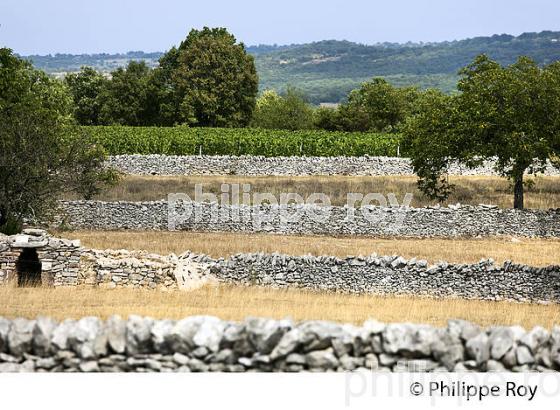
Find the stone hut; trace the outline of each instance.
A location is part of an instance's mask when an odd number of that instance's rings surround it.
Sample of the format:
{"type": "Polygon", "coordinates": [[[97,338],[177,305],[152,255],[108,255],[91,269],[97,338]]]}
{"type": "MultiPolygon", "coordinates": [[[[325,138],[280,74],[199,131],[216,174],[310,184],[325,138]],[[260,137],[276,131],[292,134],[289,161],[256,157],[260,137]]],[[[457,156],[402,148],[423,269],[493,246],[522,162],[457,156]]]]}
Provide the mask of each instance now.
{"type": "Polygon", "coordinates": [[[0,235],[0,284],[6,284],[13,281],[19,286],[72,286],[78,284],[78,275],[80,267],[80,259],[83,252],[79,241],[75,241],[53,238],[48,235],[46,231],[38,229],[26,229],[20,234],[10,236],[0,235]]]}

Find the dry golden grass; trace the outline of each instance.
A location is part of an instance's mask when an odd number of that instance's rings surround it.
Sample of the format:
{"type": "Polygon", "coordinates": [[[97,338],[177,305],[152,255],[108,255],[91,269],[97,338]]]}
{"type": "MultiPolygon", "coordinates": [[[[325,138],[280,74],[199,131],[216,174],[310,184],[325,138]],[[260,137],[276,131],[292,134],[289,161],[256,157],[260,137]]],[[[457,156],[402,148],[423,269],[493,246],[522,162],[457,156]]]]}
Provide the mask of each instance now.
{"type": "Polygon", "coordinates": [[[19,288],[7,286],[0,288],[0,316],[33,318],[39,315],[48,315],[60,320],[93,315],[105,318],[115,313],[127,318],[131,313],[159,318],[177,319],[198,314],[211,315],[230,320],[242,320],[248,316],[259,316],[277,318],[291,317],[295,320],[317,319],[360,324],[369,317],[386,322],[406,322],[425,323],[442,326],[451,318],[466,319],[484,326],[497,325],[521,325],[528,328],[538,325],[549,327],[560,323],[560,304],[543,305],[449,299],[445,300],[405,297],[387,297],[313,292],[298,290],[281,290],[247,287],[209,287],[187,292],[180,291],[166,292],[128,289],[112,290],[92,288],[19,288]]]}
{"type": "Polygon", "coordinates": [[[369,255],[375,252],[380,255],[401,255],[407,258],[415,257],[433,262],[442,260],[450,262],[465,263],[477,262],[481,259],[491,257],[499,263],[508,260],[535,266],[543,266],[560,264],[560,239],[530,239],[492,238],[470,239],[388,239],[356,237],[288,236],[260,234],[225,233],[168,232],[162,231],[75,231],[73,232],[59,232],[54,234],[72,239],[81,239],[84,246],[97,249],[119,249],[142,250],[160,254],[181,253],[187,250],[207,254],[214,257],[224,257],[237,253],[263,252],[268,253],[277,252],[294,255],[333,255],[341,257],[352,255],[369,255]]]}
{"type": "MultiPolygon", "coordinates": [[[[416,187],[416,176],[406,176],[356,177],[340,176],[271,177],[213,176],[175,176],[171,177],[151,176],[126,176],[117,186],[102,193],[96,199],[110,201],[125,200],[134,201],[157,200],[166,198],[169,193],[185,193],[194,198],[194,185],[202,182],[204,192],[220,194],[220,184],[251,184],[251,192],[270,192],[278,197],[280,193],[299,193],[305,199],[312,193],[324,193],[329,196],[332,205],[344,205],[347,201],[347,193],[381,193],[385,195],[393,192],[400,203],[408,192],[413,193],[414,198],[411,206],[418,207],[435,204],[435,202],[423,197],[416,187]]],[[[458,203],[476,205],[481,203],[494,204],[504,208],[511,208],[513,204],[512,190],[507,179],[496,177],[450,177],[450,182],[456,185],[456,189],[445,204],[453,204],[458,203]]],[[[548,177],[540,176],[527,179],[532,182],[526,189],[526,207],[544,209],[560,207],[560,177],[548,177]]]]}

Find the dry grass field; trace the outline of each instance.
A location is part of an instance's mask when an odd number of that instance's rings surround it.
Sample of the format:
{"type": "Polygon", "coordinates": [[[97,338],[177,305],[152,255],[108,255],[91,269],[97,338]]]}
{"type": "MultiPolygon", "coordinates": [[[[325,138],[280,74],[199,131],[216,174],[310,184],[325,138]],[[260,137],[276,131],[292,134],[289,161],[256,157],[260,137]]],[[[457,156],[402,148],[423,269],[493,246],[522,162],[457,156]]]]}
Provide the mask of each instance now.
{"type": "Polygon", "coordinates": [[[483,258],[491,257],[499,263],[508,260],[535,266],[560,265],[560,239],[532,239],[492,238],[470,239],[403,239],[352,237],[287,236],[264,234],[175,232],[159,231],[74,231],[72,232],[57,232],[53,234],[72,239],[80,239],[84,246],[97,249],[119,249],[142,250],[165,255],[171,253],[180,254],[187,250],[207,254],[214,257],[224,257],[237,253],[263,252],[268,253],[277,252],[294,255],[333,255],[341,257],[372,254],[387,255],[397,254],[408,258],[417,257],[434,263],[440,260],[459,263],[474,263],[483,258]]]}
{"type": "MultiPolygon", "coordinates": [[[[370,317],[387,322],[407,322],[426,323],[441,326],[450,318],[466,319],[484,326],[499,325],[521,325],[528,328],[538,325],[549,327],[560,323],[560,304],[528,304],[451,299],[436,299],[412,297],[390,297],[311,292],[296,289],[284,290],[248,287],[208,286],[198,290],[165,292],[133,289],[73,288],[17,288],[8,286],[0,288],[0,315],[5,317],[48,315],[61,319],[96,315],[105,318],[115,313],[125,317],[131,314],[147,315],[157,318],[178,318],[199,314],[219,316],[224,319],[241,320],[248,316],[262,316],[278,318],[290,317],[295,320],[320,319],[359,324],[370,317]]],[[[291,236],[261,234],[131,231],[75,231],[52,233],[58,236],[81,240],[83,245],[90,248],[144,250],[158,254],[181,253],[187,250],[219,257],[240,253],[256,252],[347,256],[376,254],[423,258],[433,263],[442,260],[459,263],[474,263],[490,257],[501,263],[506,260],[538,266],[560,264],[560,239],[495,238],[467,239],[421,239],[346,237],[291,236]]],[[[168,193],[184,192],[194,197],[194,184],[204,183],[204,192],[219,193],[221,183],[251,184],[251,192],[269,192],[275,194],[295,192],[305,197],[318,191],[329,195],[333,205],[344,205],[347,192],[395,194],[400,202],[408,191],[414,194],[413,207],[433,204],[417,191],[415,177],[249,177],[227,176],[191,177],[153,177],[127,176],[115,187],[101,194],[97,199],[112,201],[121,200],[139,201],[164,199],[168,193]]],[[[458,187],[447,203],[479,204],[488,203],[507,208],[512,206],[512,195],[508,181],[495,177],[454,177],[450,180],[458,187]]],[[[547,209],[560,207],[560,177],[539,177],[531,179],[526,191],[526,207],[547,209]]]]}
{"type": "MultiPolygon", "coordinates": [[[[218,176],[174,176],[170,177],[152,176],[125,176],[117,186],[102,193],[96,199],[110,201],[125,200],[134,201],[157,200],[166,198],[169,193],[185,193],[194,198],[194,184],[203,184],[203,191],[216,194],[220,193],[220,185],[224,183],[231,184],[251,184],[251,193],[260,192],[268,192],[277,196],[281,193],[299,193],[305,199],[312,193],[324,193],[329,196],[332,205],[343,205],[347,202],[346,193],[381,193],[385,195],[393,192],[400,204],[406,193],[413,193],[413,201],[410,206],[418,207],[435,204],[435,202],[423,197],[416,187],[416,176],[353,177],[343,176],[266,177],[218,176]]],[[[498,205],[503,208],[511,208],[513,204],[512,190],[507,179],[496,177],[457,177],[450,177],[450,182],[456,185],[456,189],[445,204],[453,204],[458,203],[476,205],[481,203],[498,205]]],[[[548,177],[540,176],[527,179],[526,196],[526,207],[544,209],[560,207],[560,177],[548,177]]]]}
{"type": "Polygon", "coordinates": [[[259,316],[277,318],[290,317],[295,320],[317,319],[360,324],[369,317],[386,322],[402,322],[427,323],[443,327],[449,318],[466,319],[484,326],[497,325],[521,325],[528,328],[538,325],[549,327],[560,323],[560,304],[543,305],[451,299],[445,300],[405,297],[388,297],[311,292],[299,290],[280,290],[249,287],[209,287],[187,292],[178,291],[166,292],[129,289],[71,288],[18,288],[7,286],[0,288],[0,316],[12,318],[19,317],[35,318],[39,315],[48,315],[60,320],[94,315],[104,318],[116,313],[126,318],[130,313],[160,318],[178,319],[191,315],[211,315],[230,320],[242,320],[248,316],[259,316]]]}

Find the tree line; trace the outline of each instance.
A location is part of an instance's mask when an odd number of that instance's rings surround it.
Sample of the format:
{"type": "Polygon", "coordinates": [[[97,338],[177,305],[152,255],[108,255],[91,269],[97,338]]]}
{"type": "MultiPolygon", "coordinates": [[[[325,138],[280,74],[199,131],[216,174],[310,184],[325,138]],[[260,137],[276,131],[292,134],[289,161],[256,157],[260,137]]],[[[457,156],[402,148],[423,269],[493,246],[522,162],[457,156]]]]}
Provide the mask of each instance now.
{"type": "Polygon", "coordinates": [[[237,43],[235,38],[224,29],[205,29],[192,30],[184,41],[177,47],[172,48],[162,56],[158,67],[153,69],[141,61],[130,61],[126,67],[115,70],[108,77],[90,67],[83,67],[79,72],[68,74],[64,80],[75,105],[74,115],[78,124],[85,125],[174,126],[181,125],[216,127],[252,127],[272,129],[302,130],[317,129],[344,131],[394,131],[396,127],[411,111],[419,91],[413,87],[399,88],[378,77],[348,94],[347,102],[336,109],[313,107],[301,91],[289,86],[286,92],[279,94],[272,90],[266,90],[257,98],[258,80],[253,57],[248,54],[243,44],[237,43]]]}
{"type": "Polygon", "coordinates": [[[126,68],[120,68],[112,72],[109,78],[91,68],[84,67],[80,72],[66,76],[64,80],[72,96],[75,106],[75,118],[79,124],[88,125],[172,126],[179,124],[215,127],[243,127],[248,125],[251,118],[258,89],[258,80],[253,57],[248,55],[243,44],[236,41],[235,37],[222,28],[205,28],[201,30],[192,30],[184,41],[161,56],[158,68],[150,69],[145,62],[130,61],[126,68]]]}

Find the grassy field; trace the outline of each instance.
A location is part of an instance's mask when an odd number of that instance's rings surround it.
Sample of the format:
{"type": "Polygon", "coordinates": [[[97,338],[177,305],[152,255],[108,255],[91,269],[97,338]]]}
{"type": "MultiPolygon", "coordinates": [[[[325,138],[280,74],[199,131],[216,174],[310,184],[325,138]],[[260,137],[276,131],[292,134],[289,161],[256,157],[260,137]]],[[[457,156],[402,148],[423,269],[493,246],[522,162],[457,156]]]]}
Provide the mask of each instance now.
{"type": "Polygon", "coordinates": [[[500,263],[507,260],[538,266],[560,264],[560,239],[537,239],[493,238],[471,239],[391,239],[351,237],[286,236],[261,234],[177,232],[155,231],[74,231],[72,232],[55,232],[56,235],[72,239],[81,239],[84,246],[97,249],[119,249],[142,250],[160,254],[181,253],[187,250],[210,255],[214,257],[223,257],[237,253],[262,252],[270,253],[277,252],[294,255],[333,255],[341,257],[352,255],[369,255],[375,252],[381,255],[401,255],[407,258],[417,257],[432,262],[444,261],[462,263],[473,263],[490,256],[500,263]]]}
{"type": "MultiPolygon", "coordinates": [[[[224,183],[231,184],[251,184],[251,193],[260,192],[268,192],[277,196],[281,193],[299,193],[305,199],[312,193],[324,193],[328,195],[332,205],[344,205],[347,201],[347,193],[381,193],[385,195],[394,192],[400,204],[406,193],[413,193],[413,201],[411,206],[418,207],[435,204],[435,202],[423,197],[416,187],[416,176],[357,177],[337,176],[281,177],[202,176],[177,176],[169,177],[147,176],[125,176],[119,185],[102,193],[96,199],[111,201],[123,200],[136,201],[157,200],[167,198],[168,193],[185,193],[194,198],[194,185],[202,182],[204,192],[220,193],[220,185],[224,183]]],[[[476,205],[481,203],[497,205],[504,208],[511,208],[513,204],[512,190],[508,181],[498,177],[450,177],[450,182],[456,185],[456,189],[445,204],[453,204],[458,203],[476,205]]],[[[528,179],[526,190],[526,207],[544,209],[560,207],[560,177],[534,177],[528,179]]]]}
{"type": "Polygon", "coordinates": [[[405,297],[388,297],[309,292],[298,290],[282,290],[248,287],[209,287],[187,292],[174,291],[170,292],[148,291],[128,289],[112,290],[93,288],[18,288],[7,286],[0,288],[0,316],[12,318],[19,317],[35,318],[39,315],[48,315],[60,320],[93,315],[105,318],[113,314],[118,314],[124,317],[133,314],[162,318],[178,319],[191,315],[211,315],[230,320],[242,320],[248,316],[260,316],[278,318],[290,317],[295,320],[317,319],[360,324],[369,317],[386,322],[406,322],[425,323],[442,326],[451,318],[466,319],[484,326],[497,325],[521,325],[528,328],[538,325],[549,327],[560,322],[560,304],[543,305],[451,299],[445,300],[405,297]]]}

